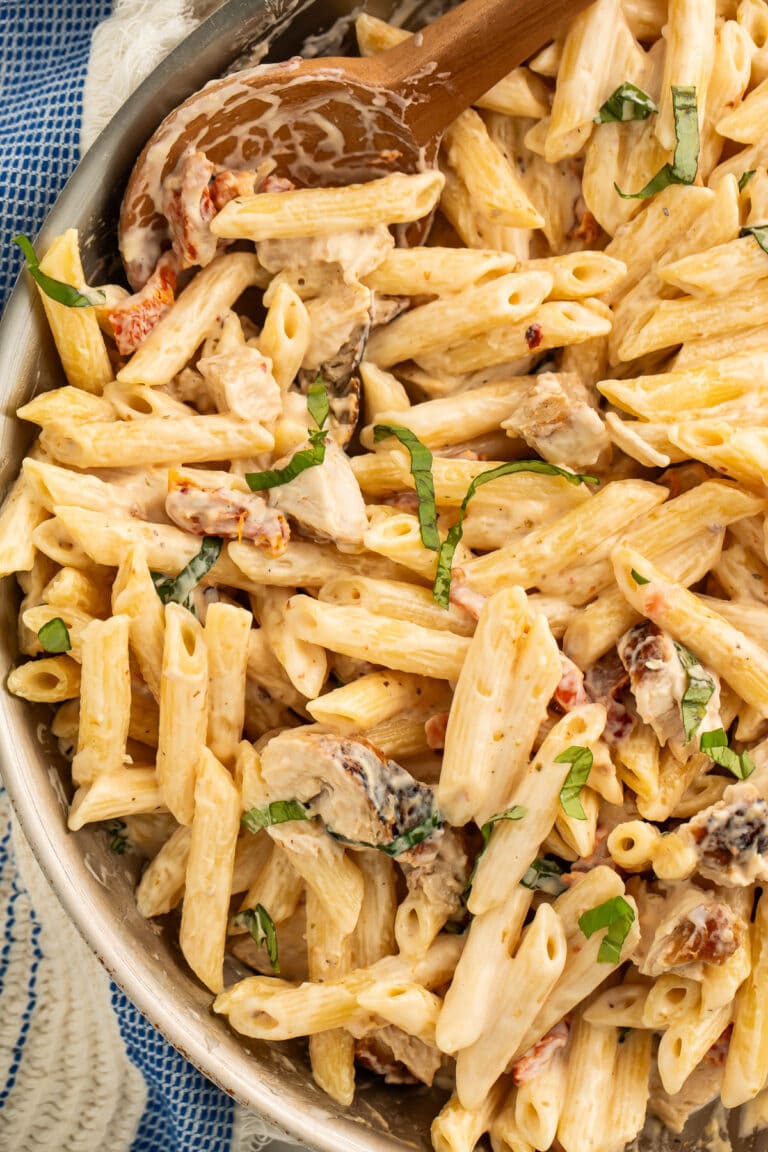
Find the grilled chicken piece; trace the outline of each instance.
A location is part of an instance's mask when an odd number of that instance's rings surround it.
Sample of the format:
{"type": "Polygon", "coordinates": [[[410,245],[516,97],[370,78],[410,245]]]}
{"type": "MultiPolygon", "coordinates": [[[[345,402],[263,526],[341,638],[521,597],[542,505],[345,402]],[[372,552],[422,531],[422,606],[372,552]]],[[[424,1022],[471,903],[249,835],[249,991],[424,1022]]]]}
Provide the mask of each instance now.
{"type": "Polygon", "coordinates": [[[513,1063],[511,1070],[515,1086],[531,1081],[540,1073],[556,1052],[567,1045],[570,1031],[568,1023],[563,1019],[513,1063]]]}
{"type": "MultiPolygon", "coordinates": [[[[368,524],[363,497],[348,458],[334,442],[329,440],[326,444],[325,459],[321,465],[307,468],[286,484],[271,489],[270,503],[296,522],[306,534],[321,540],[331,540],[337,545],[361,545],[368,524]]],[[[293,450],[290,455],[277,462],[275,468],[285,466],[294,454],[293,450]]],[[[299,451],[309,444],[299,446],[299,451]]]]}
{"type": "Polygon", "coordinates": [[[721,965],[735,953],[746,935],[746,923],[730,905],[718,899],[715,892],[701,889],[690,883],[675,885],[665,897],[647,890],[638,897],[641,931],[641,941],[633,960],[645,976],[659,976],[665,972],[699,963],[721,965]]]}
{"type": "Polygon", "coordinates": [[[180,473],[168,471],[168,493],[165,504],[166,513],[172,521],[184,530],[200,536],[209,535],[239,540],[249,540],[264,548],[274,557],[284,553],[290,538],[289,527],[283,515],[269,506],[261,496],[226,487],[206,488],[180,473]]]}
{"type": "Polygon", "coordinates": [[[691,839],[696,848],[698,859],[697,871],[703,876],[727,887],[738,887],[768,880],[768,805],[756,788],[746,782],[727,787],[721,800],[700,812],[677,830],[679,834],[691,839]]]}
{"type": "Polygon", "coordinates": [[[604,704],[607,713],[606,726],[603,736],[609,745],[615,745],[628,736],[634,726],[635,720],[621,699],[630,682],[629,677],[616,651],[611,651],[585,671],[584,686],[588,698],[594,702],[604,704]]]}
{"type": "Polygon", "coordinates": [[[720,697],[719,680],[716,674],[698,665],[686,672],[672,638],[650,621],[645,621],[629,630],[621,639],[617,647],[620,658],[629,675],[638,713],[643,720],[651,726],[661,745],[669,744],[670,749],[678,760],[685,761],[689,754],[689,745],[685,738],[681,708],[681,702],[687,688],[689,675],[699,678],[709,677],[715,686],[696,733],[695,740],[704,732],[722,728],[719,712],[720,697]]]}
{"type": "Polygon", "coordinates": [[[261,751],[263,776],[271,797],[296,799],[304,803],[313,816],[320,816],[329,830],[355,845],[383,847],[417,828],[433,829],[437,817],[433,789],[418,782],[396,762],[387,759],[377,748],[361,737],[343,737],[328,733],[296,729],[274,736],[261,751]]]}
{"type": "Polygon", "coordinates": [[[544,459],[552,463],[578,468],[594,464],[609,445],[609,437],[599,413],[589,404],[586,390],[576,374],[543,372],[537,376],[529,393],[513,416],[502,422],[502,426],[512,437],[521,437],[544,459]]]}
{"type": "Polygon", "coordinates": [[[230,351],[199,359],[197,368],[204,378],[209,389],[216,408],[219,412],[230,412],[244,420],[269,426],[281,415],[283,406],[281,391],[271,372],[271,362],[255,348],[244,345],[236,351],[230,351]]]}
{"type": "Polygon", "coordinates": [[[260,264],[271,273],[278,274],[304,300],[327,293],[331,285],[341,279],[348,283],[361,279],[381,264],[394,245],[393,237],[386,226],[378,225],[368,229],[340,232],[308,238],[272,239],[258,242],[257,251],[260,264]]]}
{"type": "Polygon", "coordinates": [[[160,257],[155,270],[141,289],[109,310],[108,315],[118,350],[123,355],[132,355],[174,303],[177,280],[178,259],[174,252],[166,252],[160,257]]]}
{"type": "MultiPolygon", "coordinates": [[[[652,1060],[649,1100],[649,1108],[671,1132],[678,1134],[682,1132],[690,1116],[719,1097],[723,1078],[723,1066],[708,1060],[706,1055],[704,1059],[689,1075],[680,1091],[674,1095],[669,1095],[664,1089],[659,1075],[657,1062],[652,1060]]],[[[719,1140],[709,1146],[715,1147],[721,1145],[719,1140]]]]}
{"type": "Polygon", "coordinates": [[[463,838],[455,829],[443,827],[426,840],[399,856],[398,862],[404,865],[409,895],[421,891],[433,910],[440,909],[444,924],[462,911],[462,894],[466,889],[469,878],[469,861],[464,848],[463,838]]]}
{"type": "Polygon", "coordinates": [[[439,1050],[410,1035],[393,1025],[388,1025],[356,1041],[355,1046],[355,1057],[364,1068],[383,1077],[386,1084],[412,1084],[420,1082],[430,1086],[444,1059],[439,1050]]]}

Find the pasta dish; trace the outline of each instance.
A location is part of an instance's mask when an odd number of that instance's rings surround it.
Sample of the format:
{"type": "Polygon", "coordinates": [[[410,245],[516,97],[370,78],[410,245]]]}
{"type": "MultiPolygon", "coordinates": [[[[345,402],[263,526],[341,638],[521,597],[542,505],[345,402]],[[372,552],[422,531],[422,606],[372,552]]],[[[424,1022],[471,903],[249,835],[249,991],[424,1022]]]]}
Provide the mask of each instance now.
{"type": "MultiPolygon", "coordinates": [[[[755,0],[595,0],[559,39],[510,74],[448,128],[436,168],[335,188],[297,188],[269,165],[229,170],[190,150],[162,186],[167,245],[149,268],[123,248],[133,287],[86,284],[76,230],[64,231],[43,254],[19,236],[56,344],[67,384],[34,397],[17,414],[39,431],[0,515],[0,573],[19,582],[18,665],[7,678],[10,693],[54,706],[51,728],[71,766],[70,830],[101,821],[112,849],[145,858],[135,900],[145,918],[175,913],[183,958],[236,1032],[263,1041],[307,1037],[314,1080],[341,1106],[352,1103],[360,1068],[394,1083],[438,1084],[450,1093],[431,1128],[436,1152],[470,1152],[486,1133],[495,1152],[620,1152],[652,1114],[675,1133],[707,1103],[738,1107],[744,1134],[768,1124],[768,416],[768,2],[755,0]],[[396,226],[435,218],[425,244],[399,247],[396,226]]],[[[360,52],[375,54],[410,35],[366,14],[356,20],[360,52]]]]}

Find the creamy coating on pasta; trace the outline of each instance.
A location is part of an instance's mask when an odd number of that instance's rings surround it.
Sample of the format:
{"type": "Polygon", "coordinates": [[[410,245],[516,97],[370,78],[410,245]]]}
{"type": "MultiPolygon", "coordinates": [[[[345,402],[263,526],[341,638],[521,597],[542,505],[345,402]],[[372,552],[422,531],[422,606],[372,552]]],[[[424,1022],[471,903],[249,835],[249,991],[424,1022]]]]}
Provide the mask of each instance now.
{"type": "MultiPolygon", "coordinates": [[[[51,727],[72,767],[71,830],[104,821],[111,848],[146,857],[136,902],[147,918],[177,911],[182,954],[235,1031],[275,1041],[307,1036],[313,1077],[341,1106],[352,1103],[357,1068],[396,1083],[440,1084],[452,1093],[431,1127],[436,1151],[469,1152],[487,1132],[494,1149],[620,1152],[652,1114],[677,1133],[708,1102],[747,1106],[745,1125],[762,1124],[768,1076],[768,470],[768,4],[763,0],[595,0],[558,40],[496,86],[446,132],[437,169],[334,189],[298,189],[271,168],[224,170],[199,151],[184,155],[162,189],[169,245],[138,290],[86,284],[74,229],[30,260],[67,381],[18,410],[40,433],[0,514],[0,573],[18,578],[20,662],[7,679],[11,693],[56,707],[51,727]],[[425,246],[399,247],[395,227],[436,214],[425,246]]],[[[361,53],[379,52],[408,34],[365,15],[356,24],[361,53]]]]}

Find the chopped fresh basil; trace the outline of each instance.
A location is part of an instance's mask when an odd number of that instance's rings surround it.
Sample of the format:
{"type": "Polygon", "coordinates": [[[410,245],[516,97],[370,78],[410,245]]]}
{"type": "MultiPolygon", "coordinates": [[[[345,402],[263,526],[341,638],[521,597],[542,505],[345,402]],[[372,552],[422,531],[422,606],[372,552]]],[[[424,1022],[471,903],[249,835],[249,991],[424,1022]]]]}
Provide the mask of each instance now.
{"type": "Polygon", "coordinates": [[[415,485],[418,502],[418,516],[422,542],[425,547],[433,551],[439,551],[441,544],[437,524],[437,513],[433,478],[431,469],[433,457],[430,451],[411,430],[399,425],[386,425],[376,424],[373,430],[374,442],[377,443],[391,436],[396,437],[409,453],[411,464],[411,472],[415,485]]]}
{"type": "Polygon", "coordinates": [[[746,779],[755,771],[756,765],[747,752],[737,753],[728,747],[728,738],[723,728],[702,733],[700,739],[700,750],[705,753],[717,764],[725,768],[740,780],[746,779]]]}
{"type": "Polygon", "coordinates": [[[632,567],[631,572],[632,578],[636,585],[640,586],[650,583],[649,579],[645,577],[640,574],[632,567]]]}
{"type": "Polygon", "coordinates": [[[556,897],[566,890],[566,886],[560,878],[565,870],[561,863],[553,857],[546,856],[536,858],[526,871],[520,882],[522,886],[535,891],[541,891],[556,897]]]}
{"type": "Polygon", "coordinates": [[[527,813],[527,809],[521,805],[516,805],[491,817],[480,828],[483,841],[483,845],[475,860],[464,894],[464,900],[468,899],[477,870],[490,840],[494,825],[499,822],[506,820],[517,821],[522,819],[527,813]]]}
{"type": "Polygon", "coordinates": [[[296,800],[281,800],[272,802],[262,808],[254,807],[244,812],[241,818],[241,824],[248,830],[255,833],[264,828],[271,826],[293,821],[311,819],[303,804],[296,800]]]}
{"type": "Polygon", "coordinates": [[[739,237],[752,236],[764,252],[768,253],[768,224],[766,225],[758,225],[745,227],[740,230],[739,237]]]}
{"type": "Polygon", "coordinates": [[[621,949],[635,919],[635,913],[630,904],[621,896],[617,896],[584,913],[579,919],[578,924],[584,936],[588,939],[596,932],[604,928],[609,928],[601,942],[597,958],[599,963],[619,963],[621,959],[621,949]]]}
{"type": "Polygon", "coordinates": [[[55,617],[43,625],[37,632],[38,639],[44,651],[53,654],[61,654],[71,650],[71,641],[69,632],[62,618],[55,617]]]}
{"type": "Polygon", "coordinates": [[[505,463],[480,474],[472,481],[462,502],[457,523],[450,529],[445,540],[439,547],[438,563],[433,588],[433,597],[438,604],[447,609],[450,601],[451,571],[454,554],[463,534],[463,520],[470,502],[478,488],[496,479],[522,471],[564,477],[570,484],[578,484],[586,482],[599,483],[597,478],[587,475],[576,474],[565,469],[542,461],[531,460],[505,463]]]}
{"type": "Polygon", "coordinates": [[[745,188],[756,172],[756,170],[748,170],[743,173],[738,182],[738,189],[740,193],[744,191],[745,188]]]}
{"type": "Polygon", "coordinates": [[[189,607],[189,597],[196,586],[211,569],[220,555],[223,543],[222,537],[205,536],[200,551],[181,571],[176,577],[172,578],[153,573],[152,577],[155,588],[163,604],[174,602],[189,607]]]}
{"type": "Polygon", "coordinates": [[[579,820],[586,820],[586,814],[580,800],[580,793],[587,781],[593,764],[593,754],[588,748],[581,746],[571,746],[555,758],[555,763],[571,763],[571,768],[562,786],[560,793],[560,800],[561,806],[566,815],[579,820]]]}
{"type": "Polygon", "coordinates": [[[705,674],[697,676],[696,669],[703,673],[699,659],[696,655],[676,641],[675,647],[681,664],[686,673],[687,685],[680,704],[686,743],[693,738],[705,715],[707,705],[715,690],[715,681],[705,674]]]}
{"type": "Polygon", "coordinates": [[[307,403],[308,411],[319,428],[308,432],[310,447],[297,451],[285,467],[245,474],[245,479],[252,491],[262,491],[287,484],[308,468],[319,466],[324,462],[327,440],[327,432],[324,427],[330,412],[330,407],[325,386],[319,374],[308,390],[307,403]]]}
{"type": "Polygon", "coordinates": [[[696,87],[678,87],[672,86],[672,97],[676,144],[672,165],[668,163],[639,191],[632,193],[624,193],[614,181],[614,189],[623,198],[649,198],[670,185],[693,185],[697,175],[700,146],[696,92],[696,87]]]}
{"type": "MultiPolygon", "coordinates": [[[[33,278],[45,295],[56,302],[68,307],[92,307],[99,302],[88,297],[72,286],[49,276],[41,271],[38,258],[29,239],[23,235],[19,235],[13,238],[13,242],[20,247],[24,255],[28,269],[33,278]]],[[[96,295],[105,300],[104,293],[100,291],[96,295]]]]}
{"type": "Polygon", "coordinates": [[[279,973],[279,959],[277,933],[275,923],[263,905],[258,904],[252,909],[245,909],[233,918],[233,926],[246,928],[258,946],[265,946],[273,973],[279,973]]]}
{"type": "Polygon", "coordinates": [[[397,857],[426,839],[440,826],[442,822],[438,811],[434,809],[427,820],[404,832],[389,843],[379,844],[348,839],[329,827],[326,829],[334,838],[343,843],[356,847],[377,850],[391,857],[397,857]]]}
{"type": "Polygon", "coordinates": [[[109,836],[108,846],[110,851],[118,855],[123,855],[129,846],[127,834],[127,827],[124,821],[120,819],[112,819],[106,822],[106,830],[109,836]]]}
{"type": "Polygon", "coordinates": [[[647,119],[651,114],[658,111],[658,107],[648,94],[630,82],[626,82],[619,86],[602,106],[593,121],[598,124],[612,122],[627,122],[647,119]]]}

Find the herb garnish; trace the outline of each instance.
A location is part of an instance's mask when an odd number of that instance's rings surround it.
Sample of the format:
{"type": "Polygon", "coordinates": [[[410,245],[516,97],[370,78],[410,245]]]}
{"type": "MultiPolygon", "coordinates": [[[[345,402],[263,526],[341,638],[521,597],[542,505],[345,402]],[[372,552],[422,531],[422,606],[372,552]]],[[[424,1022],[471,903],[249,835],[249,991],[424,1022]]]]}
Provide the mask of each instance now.
{"type": "Polygon", "coordinates": [[[641,586],[650,583],[650,580],[640,574],[633,568],[631,570],[631,576],[636,585],[641,586]]]}
{"type": "Polygon", "coordinates": [[[438,604],[447,609],[450,601],[451,569],[454,555],[463,533],[463,522],[469,503],[478,488],[496,479],[522,471],[564,477],[570,484],[578,484],[586,482],[599,483],[597,478],[587,475],[581,475],[542,461],[531,460],[505,463],[480,474],[472,481],[462,502],[457,523],[449,530],[446,539],[440,546],[436,573],[433,589],[433,597],[438,604]]]}
{"type": "Polygon", "coordinates": [[[353,846],[380,851],[391,857],[397,857],[428,838],[432,833],[442,822],[438,810],[433,810],[429,817],[421,823],[414,826],[391,841],[384,844],[376,844],[362,841],[352,840],[336,832],[329,827],[325,829],[339,842],[353,846]]]}
{"type": "Polygon", "coordinates": [[[670,185],[692,185],[697,177],[700,143],[696,94],[696,88],[692,86],[680,87],[672,86],[672,96],[676,143],[673,164],[666,163],[641,191],[625,194],[614,181],[614,189],[623,198],[649,198],[670,185]]]}
{"type": "Polygon", "coordinates": [[[128,847],[127,826],[123,820],[115,818],[106,822],[106,830],[109,836],[108,846],[110,851],[118,855],[123,855],[126,851],[128,847]]]}
{"type": "Polygon", "coordinates": [[[303,804],[296,800],[279,800],[271,802],[262,808],[254,807],[244,812],[241,818],[241,825],[254,834],[264,828],[292,821],[311,819],[303,804]]]}
{"type": "Polygon", "coordinates": [[[68,629],[61,617],[55,617],[44,624],[37,632],[38,639],[44,651],[53,654],[60,654],[71,650],[71,641],[68,629]]]}
{"type": "Polygon", "coordinates": [[[514,806],[489,818],[480,828],[483,841],[483,845],[476,858],[463,895],[465,900],[468,899],[480,862],[488,846],[494,826],[498,822],[507,820],[516,821],[521,820],[527,813],[527,809],[519,804],[514,806]]]}
{"type": "Polygon", "coordinates": [[[651,97],[641,89],[630,82],[626,82],[619,86],[602,106],[593,121],[598,124],[612,122],[627,122],[647,119],[652,113],[658,112],[658,107],[651,97]]]}
{"type": "Polygon", "coordinates": [[[163,604],[174,602],[189,608],[189,597],[199,582],[211,569],[220,555],[223,543],[222,537],[206,536],[203,540],[201,549],[179,573],[175,578],[165,577],[160,574],[152,573],[152,579],[156,590],[163,604]]]}
{"type": "Polygon", "coordinates": [[[756,173],[756,170],[748,170],[743,173],[738,182],[738,189],[741,194],[749,182],[756,173]]]}
{"type": "MultiPolygon", "coordinates": [[[[99,302],[88,297],[72,286],[47,275],[41,271],[39,261],[31,242],[25,235],[19,235],[13,238],[13,242],[20,247],[25,258],[28,270],[39,287],[50,299],[67,307],[92,307],[99,302]]],[[[103,301],[106,295],[98,290],[97,294],[103,301]]]]}
{"type": "Polygon", "coordinates": [[[743,227],[738,234],[740,238],[751,236],[755,239],[760,247],[764,252],[768,253],[768,224],[764,225],[758,225],[743,227]]]}
{"type": "Polygon", "coordinates": [[[308,468],[320,465],[324,462],[328,433],[324,426],[331,411],[322,377],[318,375],[314,383],[309,387],[307,397],[307,407],[318,428],[308,432],[310,447],[297,451],[285,467],[245,474],[245,479],[252,491],[262,491],[287,484],[308,468]]]}
{"type": "Polygon", "coordinates": [[[755,770],[756,766],[749,754],[745,751],[739,754],[728,747],[728,738],[723,728],[701,733],[699,745],[701,751],[706,753],[715,763],[727,769],[737,778],[743,780],[748,778],[755,770]]]}
{"type": "Polygon", "coordinates": [[[562,786],[560,793],[560,804],[567,816],[580,820],[586,820],[587,817],[580,799],[580,793],[588,778],[593,764],[593,755],[590,749],[582,746],[571,746],[555,758],[555,763],[563,764],[569,762],[572,766],[562,786]]]}
{"type": "Polygon", "coordinates": [[[596,932],[607,927],[608,931],[601,942],[597,959],[599,963],[619,963],[621,959],[621,949],[635,919],[635,912],[629,903],[621,896],[617,896],[584,913],[579,919],[578,924],[584,936],[588,939],[596,932]]]}
{"type": "Polygon", "coordinates": [[[233,918],[233,926],[246,928],[258,946],[265,946],[273,973],[279,973],[279,958],[277,934],[275,924],[271,917],[263,905],[258,904],[252,909],[245,909],[233,918]]]}
{"type": "Polygon", "coordinates": [[[705,716],[707,705],[715,690],[715,681],[707,675],[697,675],[695,669],[703,670],[697,656],[678,642],[674,642],[679,660],[686,674],[687,685],[680,704],[682,719],[686,742],[691,740],[705,716]]]}
{"type": "Polygon", "coordinates": [[[526,871],[520,882],[522,886],[534,891],[541,891],[556,897],[566,890],[566,886],[560,878],[566,869],[554,857],[547,856],[536,858],[526,871]]]}
{"type": "Polygon", "coordinates": [[[441,544],[437,524],[437,513],[433,478],[431,469],[433,456],[430,451],[411,430],[399,425],[388,425],[376,424],[373,429],[374,442],[377,443],[391,436],[396,437],[409,453],[411,464],[411,474],[413,478],[418,499],[418,515],[422,544],[431,551],[439,551],[441,544]]]}

